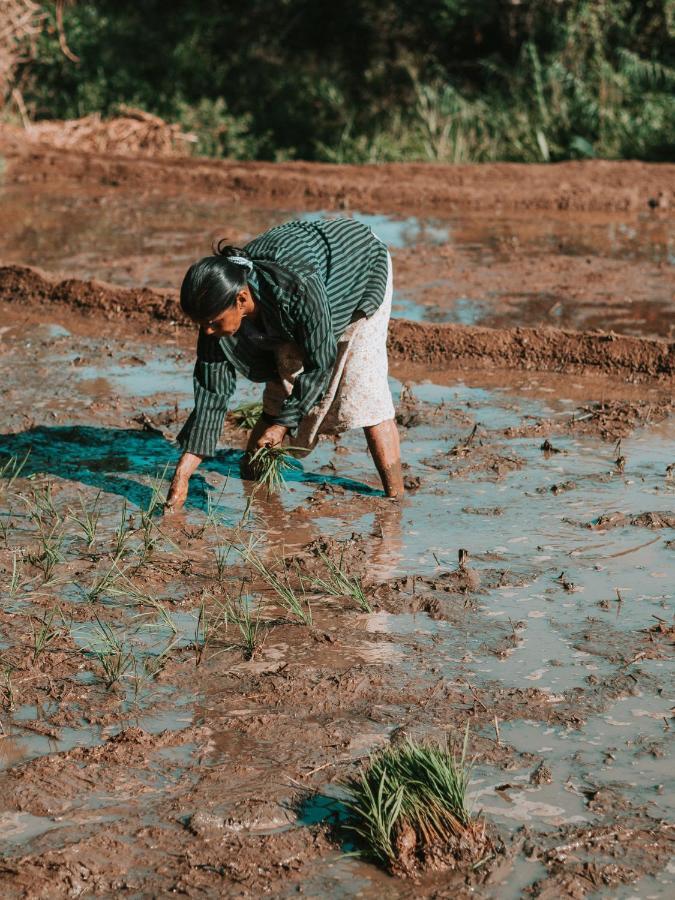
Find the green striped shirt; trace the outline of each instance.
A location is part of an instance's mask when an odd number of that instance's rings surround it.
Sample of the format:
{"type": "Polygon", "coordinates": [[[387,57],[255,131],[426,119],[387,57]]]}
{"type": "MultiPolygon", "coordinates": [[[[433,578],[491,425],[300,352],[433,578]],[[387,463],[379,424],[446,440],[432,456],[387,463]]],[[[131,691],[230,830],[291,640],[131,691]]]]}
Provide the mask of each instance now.
{"type": "Polygon", "coordinates": [[[325,394],[337,353],[337,342],[357,315],[372,316],[384,299],[388,273],[387,248],[372,232],[370,227],[347,217],[317,222],[292,221],[271,229],[244,247],[256,264],[249,286],[260,307],[266,334],[272,338],[272,343],[258,341],[244,328],[232,336],[221,338],[207,337],[200,330],[193,381],[195,402],[193,410],[177,438],[183,450],[204,456],[213,456],[235,385],[237,372],[256,382],[265,382],[278,377],[273,341],[293,341],[302,349],[303,369],[277,417],[267,417],[270,422],[285,425],[293,432],[301,420],[325,394]],[[265,260],[275,263],[294,276],[293,280],[282,278],[265,267],[265,260]]]}

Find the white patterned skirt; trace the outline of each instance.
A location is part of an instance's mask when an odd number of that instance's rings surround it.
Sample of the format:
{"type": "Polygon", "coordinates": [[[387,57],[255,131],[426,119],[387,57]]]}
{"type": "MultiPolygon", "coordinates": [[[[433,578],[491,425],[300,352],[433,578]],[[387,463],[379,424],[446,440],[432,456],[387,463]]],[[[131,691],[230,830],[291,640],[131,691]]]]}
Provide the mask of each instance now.
{"type": "MultiPolygon", "coordinates": [[[[371,317],[359,319],[351,324],[339,340],[336,360],[327,390],[323,398],[301,421],[296,436],[292,439],[293,447],[313,449],[320,434],[336,434],[351,429],[372,426],[394,418],[395,413],[388,378],[387,334],[392,305],[393,281],[392,260],[388,255],[388,278],[383,302],[371,317]]],[[[288,342],[275,347],[279,378],[268,382],[263,393],[263,409],[269,415],[278,415],[283,402],[292,392],[295,379],[302,371],[302,354],[296,343],[288,342]]]]}

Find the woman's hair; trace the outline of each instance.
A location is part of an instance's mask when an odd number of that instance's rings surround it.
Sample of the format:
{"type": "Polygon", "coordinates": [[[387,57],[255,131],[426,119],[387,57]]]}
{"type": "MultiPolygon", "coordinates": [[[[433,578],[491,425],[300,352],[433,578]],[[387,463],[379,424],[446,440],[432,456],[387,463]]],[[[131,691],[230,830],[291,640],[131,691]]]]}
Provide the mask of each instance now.
{"type": "Polygon", "coordinates": [[[204,321],[215,318],[226,309],[233,306],[237,296],[247,285],[247,276],[253,265],[249,255],[245,250],[226,244],[222,239],[212,246],[214,255],[203,258],[189,267],[182,283],[180,293],[180,305],[185,314],[194,321],[204,321]]]}

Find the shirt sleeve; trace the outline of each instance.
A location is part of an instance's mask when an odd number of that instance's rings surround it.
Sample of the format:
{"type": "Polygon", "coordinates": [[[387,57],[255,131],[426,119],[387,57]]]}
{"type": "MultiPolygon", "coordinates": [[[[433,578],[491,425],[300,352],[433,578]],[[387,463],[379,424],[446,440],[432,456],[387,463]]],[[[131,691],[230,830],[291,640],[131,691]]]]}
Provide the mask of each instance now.
{"type": "Polygon", "coordinates": [[[177,442],[184,451],[203,456],[213,456],[222,430],[225,414],[236,384],[236,374],[234,368],[225,357],[220,348],[218,339],[207,337],[200,331],[197,347],[197,357],[193,376],[194,398],[194,408],[177,437],[177,442]]]}
{"type": "Polygon", "coordinates": [[[282,405],[278,415],[265,415],[270,423],[284,425],[294,432],[301,420],[325,394],[337,355],[337,344],[333,333],[330,307],[324,284],[317,275],[307,279],[305,294],[299,300],[296,312],[296,325],[295,340],[303,355],[303,371],[295,380],[292,392],[282,405]]]}

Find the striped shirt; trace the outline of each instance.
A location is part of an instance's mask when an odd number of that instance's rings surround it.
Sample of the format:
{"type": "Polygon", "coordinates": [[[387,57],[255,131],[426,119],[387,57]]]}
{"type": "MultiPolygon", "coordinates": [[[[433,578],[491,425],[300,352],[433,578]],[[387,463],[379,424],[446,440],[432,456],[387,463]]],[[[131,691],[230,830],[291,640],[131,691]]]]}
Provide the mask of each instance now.
{"type": "Polygon", "coordinates": [[[274,341],[295,342],[303,353],[303,370],[277,416],[266,416],[269,422],[285,425],[293,433],[301,420],[325,394],[337,353],[337,342],[351,322],[360,315],[371,316],[381,306],[385,293],[388,273],[387,248],[367,226],[348,217],[316,222],[292,221],[271,229],[250,242],[245,248],[255,263],[254,276],[249,283],[254,299],[259,303],[266,341],[247,328],[242,328],[234,335],[216,339],[199,333],[193,381],[195,402],[193,410],[177,438],[183,450],[203,456],[213,456],[228,406],[235,387],[237,372],[257,383],[278,378],[274,341]],[[288,280],[265,268],[265,261],[275,262],[294,277],[288,280]]]}

